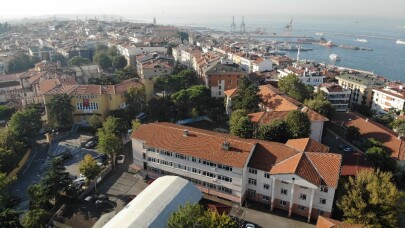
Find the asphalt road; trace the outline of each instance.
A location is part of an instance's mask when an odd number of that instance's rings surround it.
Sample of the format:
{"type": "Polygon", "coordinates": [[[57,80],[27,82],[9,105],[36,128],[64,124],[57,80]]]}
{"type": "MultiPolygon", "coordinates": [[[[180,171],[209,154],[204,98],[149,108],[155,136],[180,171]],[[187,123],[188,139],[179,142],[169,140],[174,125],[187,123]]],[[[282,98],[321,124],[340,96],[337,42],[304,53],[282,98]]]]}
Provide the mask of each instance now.
{"type": "Polygon", "coordinates": [[[27,188],[31,185],[36,183],[40,181],[42,177],[43,173],[40,168],[44,164],[47,159],[47,154],[49,146],[48,144],[37,144],[32,148],[32,152],[28,160],[24,166],[20,171],[17,176],[17,180],[10,185],[10,191],[12,194],[21,198],[21,202],[18,208],[23,210],[28,209],[29,199],[27,192],[27,188]]]}

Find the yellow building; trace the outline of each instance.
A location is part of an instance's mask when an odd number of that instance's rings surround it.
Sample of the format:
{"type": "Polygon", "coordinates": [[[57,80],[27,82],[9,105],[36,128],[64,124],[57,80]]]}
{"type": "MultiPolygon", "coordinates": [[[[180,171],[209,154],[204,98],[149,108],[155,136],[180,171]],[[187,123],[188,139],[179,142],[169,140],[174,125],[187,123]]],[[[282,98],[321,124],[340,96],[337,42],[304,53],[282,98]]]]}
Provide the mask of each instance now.
{"type": "Polygon", "coordinates": [[[54,87],[43,94],[45,106],[56,94],[68,94],[71,98],[71,104],[74,108],[73,115],[74,123],[79,123],[84,125],[88,125],[88,120],[92,115],[96,115],[102,122],[107,117],[110,111],[127,107],[125,93],[130,87],[140,88],[145,86],[137,79],[129,79],[117,85],[89,85],[55,84],[54,87]]]}

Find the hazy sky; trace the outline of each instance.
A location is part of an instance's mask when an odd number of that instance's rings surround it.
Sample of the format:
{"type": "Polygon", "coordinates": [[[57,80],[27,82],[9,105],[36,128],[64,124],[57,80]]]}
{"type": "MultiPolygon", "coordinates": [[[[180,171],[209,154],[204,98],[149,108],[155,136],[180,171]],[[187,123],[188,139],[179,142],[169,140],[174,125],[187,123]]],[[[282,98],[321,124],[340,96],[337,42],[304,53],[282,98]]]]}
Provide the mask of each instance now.
{"type": "Polygon", "coordinates": [[[230,0],[201,0],[197,1],[193,0],[1,0],[1,19],[12,16],[25,17],[42,15],[65,14],[112,14],[135,17],[140,16],[175,16],[179,17],[186,16],[195,16],[218,15],[228,16],[233,15],[244,15],[248,16],[257,15],[283,15],[287,16],[302,15],[320,15],[324,16],[331,15],[336,16],[336,15],[388,17],[405,18],[405,0],[294,0],[250,0],[246,1],[230,0]]]}

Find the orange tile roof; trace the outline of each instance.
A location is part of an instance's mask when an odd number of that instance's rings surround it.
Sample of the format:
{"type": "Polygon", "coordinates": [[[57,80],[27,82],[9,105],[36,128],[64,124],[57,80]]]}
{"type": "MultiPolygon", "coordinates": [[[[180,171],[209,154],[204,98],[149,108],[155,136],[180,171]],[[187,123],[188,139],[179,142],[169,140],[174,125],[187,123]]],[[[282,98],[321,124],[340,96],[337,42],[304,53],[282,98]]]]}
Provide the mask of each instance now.
{"type": "Polygon", "coordinates": [[[311,162],[314,167],[315,167],[322,179],[325,185],[337,188],[339,178],[340,168],[341,170],[342,157],[340,154],[330,153],[309,152],[305,152],[305,153],[311,162]]]}
{"type": "Polygon", "coordinates": [[[165,149],[171,151],[200,158],[211,161],[240,168],[243,168],[246,163],[251,151],[255,147],[255,143],[248,140],[238,138],[227,134],[223,134],[205,130],[168,123],[152,123],[147,125],[142,125],[138,130],[133,133],[132,137],[144,141],[148,146],[165,149]],[[230,150],[223,150],[221,146],[225,139],[230,143],[230,150]],[[183,134],[184,129],[187,129],[189,136],[185,137],[183,134]]]}
{"type": "Polygon", "coordinates": [[[228,97],[232,97],[235,93],[237,90],[237,88],[232,89],[226,90],[225,89],[224,94],[228,97]]]}
{"type": "Polygon", "coordinates": [[[358,127],[363,138],[373,138],[379,141],[386,147],[391,150],[391,157],[400,160],[405,160],[405,142],[403,138],[398,138],[398,134],[387,128],[371,120],[367,120],[359,114],[351,112],[353,113],[338,113],[340,114],[335,116],[333,121],[340,126],[346,126],[344,127],[354,126],[358,127]]]}
{"type": "Polygon", "coordinates": [[[270,85],[264,85],[259,87],[259,93],[261,96],[263,100],[264,105],[274,111],[286,111],[297,110],[298,106],[293,102],[289,99],[284,98],[286,97],[281,96],[279,91],[274,87],[270,85]]]}
{"type": "Polygon", "coordinates": [[[329,147],[326,146],[309,138],[303,138],[299,139],[291,139],[286,142],[286,145],[294,148],[302,152],[306,151],[307,152],[329,152],[329,147]]]}
{"type": "Polygon", "coordinates": [[[354,152],[352,153],[344,153],[343,156],[341,172],[342,177],[343,176],[355,176],[359,172],[362,170],[367,169],[374,169],[374,165],[371,161],[366,159],[366,157],[363,153],[359,152],[354,152]]]}
{"type": "Polygon", "coordinates": [[[301,110],[301,112],[307,113],[308,116],[311,121],[319,121],[323,122],[328,121],[330,120],[328,119],[315,111],[305,106],[301,110]]]}
{"type": "Polygon", "coordinates": [[[263,116],[265,112],[258,112],[256,113],[248,114],[248,116],[251,122],[256,123],[258,123],[263,116]]]}
{"type": "Polygon", "coordinates": [[[316,223],[316,228],[360,228],[364,227],[363,225],[355,224],[351,224],[340,221],[325,217],[321,216],[318,216],[317,225],[316,223]]]}

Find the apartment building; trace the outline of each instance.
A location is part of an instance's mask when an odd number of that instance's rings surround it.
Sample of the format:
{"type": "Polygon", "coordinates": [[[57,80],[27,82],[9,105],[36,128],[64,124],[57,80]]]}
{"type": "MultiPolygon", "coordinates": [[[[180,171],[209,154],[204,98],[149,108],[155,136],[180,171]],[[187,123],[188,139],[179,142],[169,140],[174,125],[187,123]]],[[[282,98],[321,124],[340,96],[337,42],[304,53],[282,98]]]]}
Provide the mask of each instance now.
{"type": "Polygon", "coordinates": [[[168,123],[151,123],[140,127],[132,136],[133,166],[137,169],[142,169],[147,171],[149,177],[154,178],[165,175],[177,175],[193,182],[202,192],[239,203],[243,203],[246,198],[270,205],[271,209],[278,208],[288,211],[290,216],[293,213],[309,217],[307,221],[320,215],[330,217],[334,196],[338,181],[341,162],[341,155],[328,153],[329,148],[310,139],[297,139],[291,140],[284,144],[266,141],[249,139],[243,139],[230,135],[168,123]]]}
{"type": "Polygon", "coordinates": [[[346,112],[349,108],[349,103],[351,92],[350,90],[346,89],[344,89],[339,85],[335,83],[324,83],[319,86],[319,90],[324,92],[326,96],[326,99],[331,102],[334,108],[335,106],[335,111],[342,112],[346,112]]]}
{"type": "Polygon", "coordinates": [[[224,91],[227,90],[236,88],[238,80],[248,75],[248,73],[242,69],[239,65],[229,62],[225,59],[221,59],[221,62],[214,62],[206,67],[203,71],[203,79],[207,87],[210,88],[212,97],[225,97],[224,91]]]}
{"type": "Polygon", "coordinates": [[[362,74],[346,74],[334,77],[338,80],[338,84],[343,88],[351,91],[351,97],[350,95],[349,105],[353,107],[353,104],[365,105],[371,107],[372,103],[373,94],[373,89],[383,86],[387,80],[381,77],[373,76],[362,74]]]}
{"type": "Polygon", "coordinates": [[[391,83],[384,88],[377,89],[373,89],[372,111],[373,110],[379,114],[386,114],[390,109],[394,109],[396,111],[400,111],[404,110],[405,98],[405,93],[404,84],[395,82],[391,83]]]}
{"type": "Polygon", "coordinates": [[[301,82],[307,85],[318,86],[323,83],[323,81],[325,77],[322,73],[316,70],[309,68],[296,68],[291,66],[286,68],[282,69],[276,71],[279,72],[279,78],[285,77],[289,74],[294,74],[298,77],[301,82]]]}

